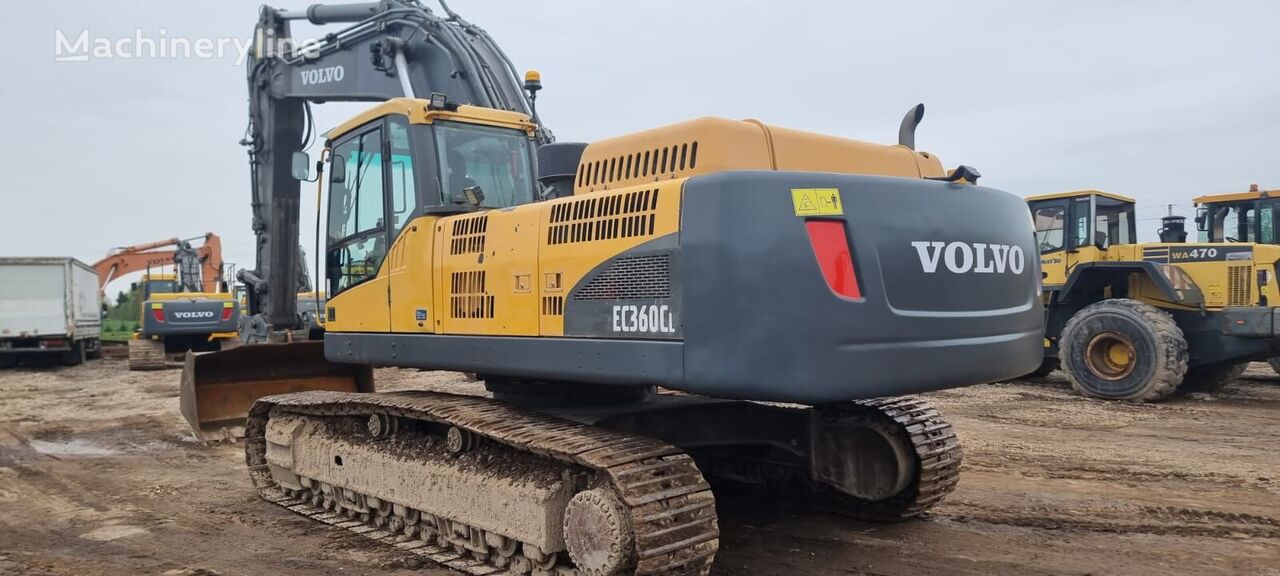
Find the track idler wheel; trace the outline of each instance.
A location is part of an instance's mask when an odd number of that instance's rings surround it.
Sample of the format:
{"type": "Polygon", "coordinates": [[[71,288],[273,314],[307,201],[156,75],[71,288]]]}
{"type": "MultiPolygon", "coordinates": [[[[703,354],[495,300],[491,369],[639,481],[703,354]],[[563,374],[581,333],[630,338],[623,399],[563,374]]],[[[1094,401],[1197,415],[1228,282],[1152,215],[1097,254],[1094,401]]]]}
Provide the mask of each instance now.
{"type": "Polygon", "coordinates": [[[596,488],[577,493],[571,498],[565,510],[563,526],[563,534],[567,551],[579,571],[586,576],[610,576],[622,573],[634,564],[634,535],[626,509],[610,490],[596,488]]]}
{"type": "Polygon", "coordinates": [[[452,427],[448,429],[446,436],[446,446],[449,451],[455,455],[470,451],[478,445],[480,440],[475,434],[457,427],[452,427]]]}
{"type": "Polygon", "coordinates": [[[367,429],[371,437],[376,438],[384,438],[394,435],[398,427],[398,418],[390,415],[374,413],[370,415],[367,421],[367,429]]]}

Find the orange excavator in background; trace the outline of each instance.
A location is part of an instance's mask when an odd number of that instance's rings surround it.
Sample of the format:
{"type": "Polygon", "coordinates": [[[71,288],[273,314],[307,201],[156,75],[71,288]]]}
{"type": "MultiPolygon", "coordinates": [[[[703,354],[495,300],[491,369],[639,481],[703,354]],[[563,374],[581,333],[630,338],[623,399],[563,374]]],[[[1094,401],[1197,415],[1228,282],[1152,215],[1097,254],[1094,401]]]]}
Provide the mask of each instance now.
{"type": "Polygon", "coordinates": [[[103,291],[108,283],[130,273],[146,271],[150,268],[157,268],[174,264],[177,248],[186,243],[203,238],[203,243],[194,249],[200,263],[202,284],[198,289],[204,292],[215,292],[218,288],[217,283],[222,277],[223,262],[220,236],[210,232],[200,237],[184,239],[174,238],[130,246],[113,248],[106,257],[93,264],[99,278],[99,292],[103,291]],[[160,249],[174,247],[167,250],[160,249]]]}

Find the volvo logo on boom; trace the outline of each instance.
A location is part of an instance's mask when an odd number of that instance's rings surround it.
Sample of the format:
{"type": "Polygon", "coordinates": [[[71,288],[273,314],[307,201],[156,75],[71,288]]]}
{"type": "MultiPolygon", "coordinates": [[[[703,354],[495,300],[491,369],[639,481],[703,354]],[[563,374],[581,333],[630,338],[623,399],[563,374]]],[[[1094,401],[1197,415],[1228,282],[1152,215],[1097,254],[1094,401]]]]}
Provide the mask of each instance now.
{"type": "Polygon", "coordinates": [[[302,70],[299,72],[302,84],[303,86],[323,84],[342,81],[345,75],[345,68],[341,65],[327,67],[314,69],[302,70]]]}
{"type": "Polygon", "coordinates": [[[949,271],[956,274],[1000,274],[1009,273],[1017,275],[1022,274],[1025,268],[1025,255],[1021,247],[1016,245],[977,243],[930,241],[914,241],[910,244],[915,248],[924,273],[929,274],[937,273],[940,262],[949,271]]]}

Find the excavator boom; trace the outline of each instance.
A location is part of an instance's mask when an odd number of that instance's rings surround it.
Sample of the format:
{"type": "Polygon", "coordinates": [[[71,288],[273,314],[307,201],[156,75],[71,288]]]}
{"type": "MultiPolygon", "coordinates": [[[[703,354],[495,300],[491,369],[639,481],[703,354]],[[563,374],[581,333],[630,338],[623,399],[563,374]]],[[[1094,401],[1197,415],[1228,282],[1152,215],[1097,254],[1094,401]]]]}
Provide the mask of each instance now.
{"type": "MultiPolygon", "coordinates": [[[[446,93],[451,101],[535,116],[531,96],[526,96],[515,67],[487,33],[441,4],[446,13],[440,16],[415,0],[385,0],[346,4],[315,4],[299,11],[262,6],[255,30],[256,48],[246,64],[250,122],[243,142],[250,157],[252,225],[256,240],[255,268],[239,270],[237,277],[247,288],[247,315],[240,338],[250,344],[291,341],[301,324],[296,295],[311,290],[299,241],[301,183],[293,171],[295,155],[307,148],[319,132],[311,120],[310,103],[339,102],[376,102],[404,96],[446,93]],[[317,26],[337,28],[313,43],[302,44],[292,36],[291,23],[304,20],[317,26]]],[[[223,416],[237,413],[242,420],[253,400],[280,388],[272,381],[289,378],[286,365],[305,373],[311,365],[326,363],[321,353],[310,347],[287,353],[277,345],[278,359],[260,365],[271,367],[252,377],[242,371],[230,376],[218,371],[237,364],[216,359],[217,354],[192,355],[187,361],[183,391],[184,405],[196,406],[208,396],[199,391],[208,384],[224,391],[239,382],[240,393],[218,393],[223,409],[183,411],[198,437],[211,428],[220,429],[223,416]]],[[[551,132],[539,124],[535,136],[540,143],[552,141],[551,132]]],[[[357,389],[352,381],[344,388],[357,389]]]]}
{"type": "Polygon", "coordinates": [[[99,276],[99,291],[103,290],[107,284],[128,274],[145,271],[149,269],[173,265],[179,249],[160,250],[164,248],[178,247],[187,242],[198,239],[203,241],[201,245],[194,248],[194,255],[199,262],[200,292],[217,292],[223,279],[223,262],[220,236],[213,233],[207,233],[203,236],[184,240],[173,238],[112,249],[108,255],[93,265],[99,276]]]}

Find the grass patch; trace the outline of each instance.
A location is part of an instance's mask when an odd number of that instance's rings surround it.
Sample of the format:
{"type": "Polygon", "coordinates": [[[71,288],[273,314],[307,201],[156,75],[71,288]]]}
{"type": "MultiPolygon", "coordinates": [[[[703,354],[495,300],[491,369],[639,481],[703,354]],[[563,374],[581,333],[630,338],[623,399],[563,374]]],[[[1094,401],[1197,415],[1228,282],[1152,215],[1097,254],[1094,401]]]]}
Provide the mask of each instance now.
{"type": "Polygon", "coordinates": [[[101,330],[101,340],[105,342],[126,342],[132,338],[134,333],[138,327],[138,323],[134,321],[111,320],[109,319],[103,322],[101,330]]]}

